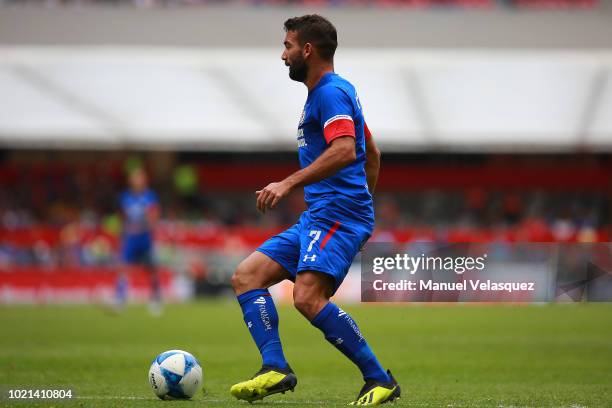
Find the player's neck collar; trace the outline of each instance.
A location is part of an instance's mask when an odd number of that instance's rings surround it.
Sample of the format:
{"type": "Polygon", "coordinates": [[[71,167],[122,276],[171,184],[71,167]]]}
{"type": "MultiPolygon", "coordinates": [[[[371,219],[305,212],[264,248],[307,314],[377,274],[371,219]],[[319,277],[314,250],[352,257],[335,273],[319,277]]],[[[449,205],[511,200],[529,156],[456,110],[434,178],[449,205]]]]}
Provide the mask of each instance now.
{"type": "Polygon", "coordinates": [[[324,74],[319,80],[317,84],[309,91],[309,94],[313,92],[320,87],[331,81],[332,77],[336,75],[334,71],[329,71],[324,74]]]}

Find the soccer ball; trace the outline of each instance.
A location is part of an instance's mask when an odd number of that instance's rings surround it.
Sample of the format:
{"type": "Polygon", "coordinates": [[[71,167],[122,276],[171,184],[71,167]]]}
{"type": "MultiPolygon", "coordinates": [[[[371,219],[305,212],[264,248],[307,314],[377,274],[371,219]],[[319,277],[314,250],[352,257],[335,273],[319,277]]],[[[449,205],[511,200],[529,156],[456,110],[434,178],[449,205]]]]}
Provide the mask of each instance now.
{"type": "Polygon", "coordinates": [[[185,351],[179,350],[169,350],[158,355],[153,362],[149,370],[148,379],[154,393],[161,399],[188,399],[193,397],[202,384],[202,369],[196,358],[191,354],[185,351]]]}

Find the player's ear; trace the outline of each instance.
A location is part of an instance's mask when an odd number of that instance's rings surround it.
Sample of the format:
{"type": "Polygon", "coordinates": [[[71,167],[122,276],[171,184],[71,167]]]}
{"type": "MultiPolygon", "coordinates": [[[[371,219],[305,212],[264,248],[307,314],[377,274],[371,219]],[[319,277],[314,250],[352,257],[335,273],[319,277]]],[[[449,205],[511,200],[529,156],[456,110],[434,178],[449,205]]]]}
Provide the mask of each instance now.
{"type": "Polygon", "coordinates": [[[305,43],[302,49],[302,55],[304,59],[308,58],[313,52],[313,47],[311,43],[305,43]]]}

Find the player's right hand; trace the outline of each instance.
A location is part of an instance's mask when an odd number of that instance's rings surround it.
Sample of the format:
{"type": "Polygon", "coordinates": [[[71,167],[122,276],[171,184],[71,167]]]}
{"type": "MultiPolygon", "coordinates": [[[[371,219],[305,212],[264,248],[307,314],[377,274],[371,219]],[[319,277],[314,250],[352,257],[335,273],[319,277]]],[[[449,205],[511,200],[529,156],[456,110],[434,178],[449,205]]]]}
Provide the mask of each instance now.
{"type": "Polygon", "coordinates": [[[256,191],[257,199],[256,204],[257,208],[260,212],[265,213],[266,209],[270,208],[274,208],[279,201],[284,197],[289,194],[291,190],[290,186],[284,181],[271,183],[267,186],[261,190],[256,191]]]}

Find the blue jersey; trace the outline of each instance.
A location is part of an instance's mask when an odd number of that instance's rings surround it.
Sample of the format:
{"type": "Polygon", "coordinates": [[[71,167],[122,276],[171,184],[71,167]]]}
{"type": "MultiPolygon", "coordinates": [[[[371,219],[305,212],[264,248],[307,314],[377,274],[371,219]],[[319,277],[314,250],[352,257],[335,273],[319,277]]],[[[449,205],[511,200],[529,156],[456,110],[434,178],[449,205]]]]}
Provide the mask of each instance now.
{"type": "Polygon", "coordinates": [[[121,209],[124,215],[124,235],[128,238],[131,236],[151,236],[151,228],[147,214],[152,208],[158,205],[158,200],[156,195],[151,189],[147,189],[139,193],[135,193],[128,190],[121,195],[120,201],[121,209]]]}
{"type": "Polygon", "coordinates": [[[295,225],[266,241],[257,250],[272,259],[288,271],[293,279],[302,271],[317,271],[330,275],[335,281],[334,293],[343,281],[356,254],[371,235],[374,224],[374,217],[372,197],[368,189],[365,168],[366,157],[365,140],[370,137],[355,89],[349,82],[334,73],[326,73],[309,93],[298,128],[298,152],[301,168],[307,167],[320,156],[335,138],[346,136],[355,137],[356,160],[329,177],[304,187],[305,197],[308,208],[295,225]]]}
{"type": "Polygon", "coordinates": [[[352,84],[335,73],[331,72],[324,75],[316,86],[309,92],[299,124],[297,137],[299,161],[302,168],[306,167],[318,158],[335,138],[342,136],[351,136],[355,138],[356,152],[356,160],[328,178],[304,187],[305,200],[310,209],[320,198],[341,199],[358,203],[360,208],[372,206],[372,197],[368,189],[365,168],[366,157],[365,142],[367,130],[358,96],[352,84]]]}

